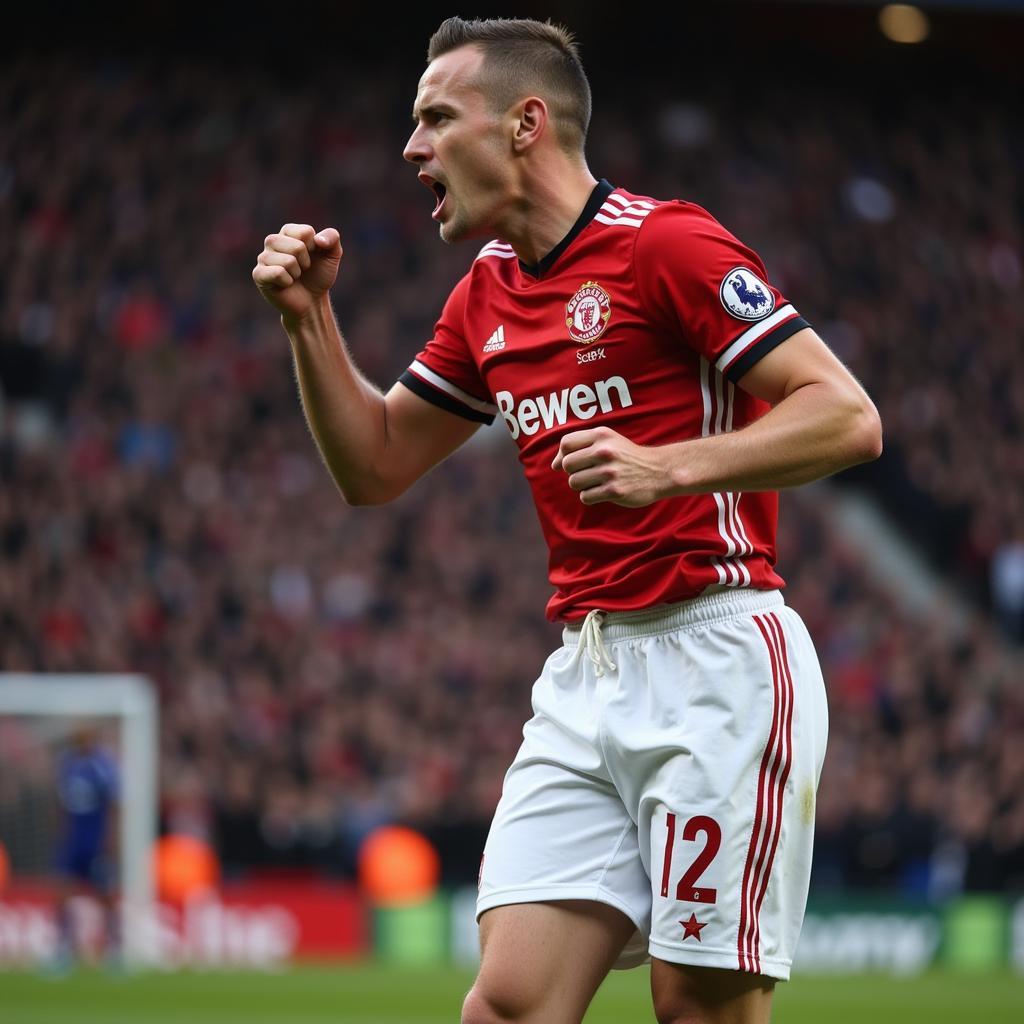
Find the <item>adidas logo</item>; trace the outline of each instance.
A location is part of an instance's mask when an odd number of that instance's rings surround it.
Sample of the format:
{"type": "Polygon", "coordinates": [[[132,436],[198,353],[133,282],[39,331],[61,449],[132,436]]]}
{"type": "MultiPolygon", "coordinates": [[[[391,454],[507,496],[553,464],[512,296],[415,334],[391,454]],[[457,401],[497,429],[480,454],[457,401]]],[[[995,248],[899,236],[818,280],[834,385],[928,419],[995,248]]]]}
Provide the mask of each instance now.
{"type": "Polygon", "coordinates": [[[482,349],[484,353],[499,351],[505,348],[504,326],[500,325],[486,342],[482,349]]]}

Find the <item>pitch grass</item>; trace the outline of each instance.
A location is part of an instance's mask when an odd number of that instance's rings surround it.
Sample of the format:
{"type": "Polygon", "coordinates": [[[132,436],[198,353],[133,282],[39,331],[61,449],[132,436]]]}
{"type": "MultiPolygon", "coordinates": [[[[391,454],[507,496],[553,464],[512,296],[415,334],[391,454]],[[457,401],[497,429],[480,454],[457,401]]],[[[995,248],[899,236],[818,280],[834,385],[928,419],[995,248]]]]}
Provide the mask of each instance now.
{"type": "MultiPolygon", "coordinates": [[[[461,1000],[472,979],[469,973],[453,969],[403,970],[372,965],[301,968],[273,974],[224,972],[151,974],[117,977],[94,971],[78,971],[62,978],[0,972],[0,1023],[5,1024],[457,1024],[461,1000]]],[[[962,1024],[1021,1024],[1024,1020],[1024,976],[935,974],[910,979],[873,975],[835,977],[803,976],[777,988],[773,1024],[962,1024]]],[[[654,1021],[649,1002],[647,970],[612,973],[593,1003],[585,1024],[647,1024],[654,1021]]]]}

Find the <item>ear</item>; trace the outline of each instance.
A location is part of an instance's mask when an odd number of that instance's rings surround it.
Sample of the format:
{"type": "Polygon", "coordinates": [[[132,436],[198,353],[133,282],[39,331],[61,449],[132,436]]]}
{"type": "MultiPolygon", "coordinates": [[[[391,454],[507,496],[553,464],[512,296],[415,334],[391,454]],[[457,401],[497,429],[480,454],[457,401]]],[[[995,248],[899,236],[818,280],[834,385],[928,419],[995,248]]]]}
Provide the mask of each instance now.
{"type": "Polygon", "coordinates": [[[548,123],[548,110],[543,100],[537,97],[529,97],[521,101],[512,111],[514,119],[512,143],[514,151],[518,153],[524,152],[532,146],[541,138],[548,123]]]}

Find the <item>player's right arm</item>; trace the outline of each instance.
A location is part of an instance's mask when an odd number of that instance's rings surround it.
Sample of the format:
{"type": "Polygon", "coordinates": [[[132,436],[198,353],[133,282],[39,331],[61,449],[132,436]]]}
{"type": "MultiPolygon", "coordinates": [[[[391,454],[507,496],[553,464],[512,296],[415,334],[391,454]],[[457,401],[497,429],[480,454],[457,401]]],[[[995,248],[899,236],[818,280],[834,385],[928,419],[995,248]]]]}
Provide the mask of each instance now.
{"type": "Polygon", "coordinates": [[[480,424],[457,416],[421,398],[402,384],[396,384],[385,396],[357,370],[347,350],[330,305],[329,290],[336,278],[342,255],[339,233],[331,227],[316,233],[310,225],[286,224],[279,233],[268,235],[251,277],[266,300],[281,313],[281,320],[291,342],[304,413],[323,458],[345,500],[351,505],[378,504],[392,500],[469,438],[480,424]]]}

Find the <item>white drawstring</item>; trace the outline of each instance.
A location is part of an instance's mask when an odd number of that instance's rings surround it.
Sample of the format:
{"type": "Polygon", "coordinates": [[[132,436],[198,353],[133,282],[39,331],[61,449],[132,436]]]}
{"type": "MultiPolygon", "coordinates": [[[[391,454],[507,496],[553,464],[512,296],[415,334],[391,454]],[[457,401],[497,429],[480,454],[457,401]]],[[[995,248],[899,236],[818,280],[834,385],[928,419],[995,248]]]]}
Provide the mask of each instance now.
{"type": "Polygon", "coordinates": [[[574,660],[580,657],[585,650],[595,667],[596,675],[600,677],[604,675],[605,665],[611,671],[616,671],[616,666],[611,660],[604,645],[600,627],[605,613],[595,609],[588,612],[582,626],[574,660]]]}

